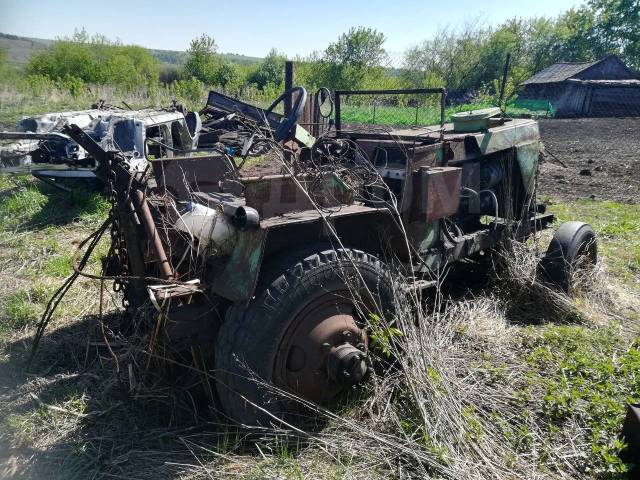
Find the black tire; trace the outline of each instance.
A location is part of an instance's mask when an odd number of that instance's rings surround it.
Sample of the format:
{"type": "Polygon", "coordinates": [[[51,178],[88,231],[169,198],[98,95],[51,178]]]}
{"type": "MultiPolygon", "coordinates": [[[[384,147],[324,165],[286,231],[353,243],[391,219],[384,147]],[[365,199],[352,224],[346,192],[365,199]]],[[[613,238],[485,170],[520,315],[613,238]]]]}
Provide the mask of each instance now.
{"type": "Polygon", "coordinates": [[[562,224],[555,233],[545,255],[541,260],[540,266],[543,276],[551,283],[566,292],[570,292],[573,286],[572,279],[577,266],[591,266],[596,264],[598,255],[596,235],[591,225],[578,221],[572,221],[562,224]]]}
{"type": "MultiPolygon", "coordinates": [[[[309,325],[307,319],[315,316],[304,309],[324,301],[339,303],[345,302],[345,275],[349,280],[350,289],[365,298],[368,310],[374,302],[387,310],[393,303],[392,283],[384,266],[376,257],[355,249],[321,249],[311,253],[308,248],[279,257],[264,268],[255,297],[247,304],[238,304],[231,306],[219,333],[215,355],[217,390],[221,407],[232,420],[247,426],[267,426],[281,423],[263,409],[285,422],[301,425],[306,411],[298,402],[288,401],[249,377],[249,371],[265,383],[292,392],[295,388],[283,381],[277,373],[277,366],[283,364],[289,365],[290,352],[282,346],[291,342],[290,338],[309,325]],[[364,283],[356,275],[356,268],[364,283]],[[373,295],[366,295],[367,288],[373,295]]],[[[323,376],[318,381],[320,385],[329,380],[323,376]]],[[[286,370],[287,379],[292,374],[286,370]]],[[[305,383],[307,376],[298,383],[305,383]]],[[[324,400],[317,403],[328,403],[324,400]]]]}

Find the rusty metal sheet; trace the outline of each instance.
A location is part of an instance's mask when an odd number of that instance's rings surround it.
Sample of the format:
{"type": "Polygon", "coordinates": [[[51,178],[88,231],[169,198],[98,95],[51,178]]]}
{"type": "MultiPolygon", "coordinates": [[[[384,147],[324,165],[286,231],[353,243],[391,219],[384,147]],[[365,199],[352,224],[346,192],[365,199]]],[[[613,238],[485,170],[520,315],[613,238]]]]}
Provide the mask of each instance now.
{"type": "Polygon", "coordinates": [[[182,201],[190,198],[192,192],[216,192],[220,191],[219,182],[235,171],[235,166],[231,165],[229,159],[222,154],[193,157],[177,157],[150,161],[158,187],[165,188],[182,201]]]}
{"type": "Polygon", "coordinates": [[[321,176],[299,177],[295,179],[304,187],[302,189],[290,175],[271,175],[244,179],[246,205],[256,209],[262,218],[268,218],[291,212],[309,210],[314,209],[312,199],[320,206],[328,208],[353,203],[353,194],[346,186],[343,181],[332,172],[321,176]]]}
{"type": "Polygon", "coordinates": [[[455,214],[459,207],[462,172],[462,168],[456,167],[423,167],[412,175],[412,189],[411,208],[409,215],[411,220],[424,221],[428,223],[455,214]]]}
{"type": "MultiPolygon", "coordinates": [[[[293,223],[308,223],[322,220],[322,216],[316,209],[308,210],[296,212],[292,212],[279,216],[266,219],[261,222],[261,228],[268,229],[275,228],[282,225],[289,225],[293,223]]],[[[326,217],[335,218],[372,213],[376,213],[382,210],[387,211],[387,209],[381,208],[370,207],[357,203],[350,205],[337,207],[333,210],[322,212],[326,217]]]]}

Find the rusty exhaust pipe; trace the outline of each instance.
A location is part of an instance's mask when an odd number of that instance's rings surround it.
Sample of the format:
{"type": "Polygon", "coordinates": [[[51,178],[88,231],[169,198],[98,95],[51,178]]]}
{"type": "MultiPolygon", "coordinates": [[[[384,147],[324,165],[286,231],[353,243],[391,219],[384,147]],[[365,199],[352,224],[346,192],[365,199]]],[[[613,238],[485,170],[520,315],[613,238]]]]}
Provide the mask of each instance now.
{"type": "Polygon", "coordinates": [[[161,275],[162,278],[169,280],[174,278],[174,272],[166,253],[144,194],[140,189],[133,189],[132,193],[132,197],[135,209],[139,219],[143,226],[149,239],[156,258],[160,265],[161,275]]]}

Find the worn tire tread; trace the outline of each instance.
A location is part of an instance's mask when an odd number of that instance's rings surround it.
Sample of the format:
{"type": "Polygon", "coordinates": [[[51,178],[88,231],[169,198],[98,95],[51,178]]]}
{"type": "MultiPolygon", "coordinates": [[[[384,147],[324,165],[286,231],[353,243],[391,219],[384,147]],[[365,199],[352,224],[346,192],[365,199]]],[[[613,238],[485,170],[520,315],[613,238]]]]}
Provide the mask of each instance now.
{"type": "MultiPolygon", "coordinates": [[[[218,336],[215,358],[218,397],[223,408],[229,417],[239,423],[250,425],[269,423],[270,416],[254,408],[246,408],[236,392],[244,392],[247,397],[259,398],[262,390],[256,382],[245,379],[234,354],[242,352],[247,356],[259,361],[275,358],[281,337],[288,325],[282,325],[278,311],[285,311],[303,303],[309,295],[309,287],[335,281],[332,266],[343,260],[351,259],[357,262],[359,270],[369,270],[376,276],[384,275],[385,270],[381,261],[374,256],[357,249],[329,248],[325,245],[302,248],[275,258],[264,266],[254,299],[247,304],[237,304],[230,307],[218,336]],[[270,332],[275,330],[280,334],[269,337],[270,332]]],[[[268,381],[267,372],[263,371],[261,377],[268,381]]]]}

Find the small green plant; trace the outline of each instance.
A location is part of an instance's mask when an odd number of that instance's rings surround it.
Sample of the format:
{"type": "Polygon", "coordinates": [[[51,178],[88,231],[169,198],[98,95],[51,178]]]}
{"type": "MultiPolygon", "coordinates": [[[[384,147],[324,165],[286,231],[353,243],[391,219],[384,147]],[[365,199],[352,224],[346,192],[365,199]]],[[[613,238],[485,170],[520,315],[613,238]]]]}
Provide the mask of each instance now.
{"type": "Polygon", "coordinates": [[[371,340],[371,347],[374,349],[379,349],[385,356],[390,357],[392,354],[392,343],[394,339],[402,336],[404,334],[399,329],[391,325],[384,325],[380,316],[370,312],[368,325],[369,337],[371,340]]]}
{"type": "Polygon", "coordinates": [[[554,436],[566,421],[577,422],[588,434],[592,455],[587,461],[587,468],[600,473],[625,472],[627,467],[618,456],[624,445],[617,439],[624,415],[626,403],[640,402],[640,378],[637,374],[640,369],[640,352],[637,342],[629,346],[611,327],[589,328],[582,326],[566,325],[562,326],[549,326],[536,333],[529,332],[524,341],[528,351],[526,358],[534,372],[528,377],[529,389],[540,394],[543,419],[547,422],[547,430],[550,437],[554,436]]]}

